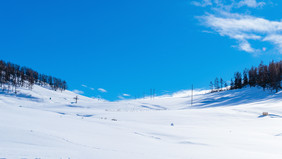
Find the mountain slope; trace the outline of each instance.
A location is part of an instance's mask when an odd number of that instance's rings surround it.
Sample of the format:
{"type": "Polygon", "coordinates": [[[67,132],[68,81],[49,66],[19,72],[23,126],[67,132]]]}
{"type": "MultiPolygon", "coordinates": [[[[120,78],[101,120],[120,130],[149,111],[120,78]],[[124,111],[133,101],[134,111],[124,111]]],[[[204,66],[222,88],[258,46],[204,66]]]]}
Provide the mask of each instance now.
{"type": "Polygon", "coordinates": [[[193,107],[190,103],[190,91],[184,91],[172,95],[162,96],[151,99],[126,100],[115,102],[102,101],[78,95],[79,99],[77,104],[73,103],[76,94],[70,91],[56,92],[35,85],[34,90],[20,89],[18,95],[0,93],[0,158],[103,158],[192,158],[215,158],[219,159],[234,158],[281,158],[282,136],[282,110],[281,93],[265,92],[257,88],[252,88],[214,93],[206,93],[206,91],[195,91],[193,107]],[[267,111],[271,114],[265,117],[260,115],[263,111],[267,111]]]}

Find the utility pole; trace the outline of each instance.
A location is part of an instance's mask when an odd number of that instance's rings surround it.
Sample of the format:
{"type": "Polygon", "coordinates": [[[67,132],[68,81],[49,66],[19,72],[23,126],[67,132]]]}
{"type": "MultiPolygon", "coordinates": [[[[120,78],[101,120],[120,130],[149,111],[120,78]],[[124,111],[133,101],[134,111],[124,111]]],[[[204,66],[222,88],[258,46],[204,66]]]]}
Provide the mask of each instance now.
{"type": "MultiPolygon", "coordinates": [[[[77,103],[78,97],[77,95],[76,97],[73,98],[77,101],[74,103],[77,103]]],[[[99,99],[98,98],[98,100],[99,100],[99,99]]]]}
{"type": "Polygon", "coordinates": [[[191,107],[193,104],[193,84],[192,84],[191,97],[191,107]]]}

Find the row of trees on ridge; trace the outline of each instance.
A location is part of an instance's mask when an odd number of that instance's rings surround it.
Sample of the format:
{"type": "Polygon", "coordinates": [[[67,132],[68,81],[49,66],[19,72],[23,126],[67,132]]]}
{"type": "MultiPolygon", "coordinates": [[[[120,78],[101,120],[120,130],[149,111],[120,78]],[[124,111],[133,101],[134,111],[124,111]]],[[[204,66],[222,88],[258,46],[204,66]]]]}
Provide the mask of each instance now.
{"type": "Polygon", "coordinates": [[[246,69],[242,72],[244,73],[236,72],[235,71],[234,76],[231,80],[229,86],[221,77],[220,80],[217,77],[215,80],[210,82],[210,86],[211,92],[215,92],[225,90],[241,89],[241,88],[249,86],[250,87],[254,87],[258,86],[263,88],[264,90],[267,89],[277,92],[282,88],[281,86],[282,76],[282,61],[277,62],[271,61],[268,65],[264,65],[262,61],[258,67],[253,67],[250,69],[246,69]]]}
{"type": "Polygon", "coordinates": [[[62,91],[67,89],[67,82],[58,78],[38,73],[38,72],[26,67],[22,67],[16,64],[11,63],[0,60],[0,87],[4,92],[4,90],[17,92],[17,87],[27,87],[31,89],[32,89],[33,85],[36,84],[41,86],[45,86],[49,87],[53,90],[60,90],[62,91]]]}

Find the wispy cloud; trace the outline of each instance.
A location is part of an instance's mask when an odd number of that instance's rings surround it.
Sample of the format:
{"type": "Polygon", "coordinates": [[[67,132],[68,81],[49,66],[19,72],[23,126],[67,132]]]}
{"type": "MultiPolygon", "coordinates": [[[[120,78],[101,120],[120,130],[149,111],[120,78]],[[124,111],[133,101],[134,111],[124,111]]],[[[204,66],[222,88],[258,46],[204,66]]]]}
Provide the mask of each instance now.
{"type": "Polygon", "coordinates": [[[255,0],[244,0],[240,1],[237,5],[240,7],[245,6],[253,8],[261,7],[265,5],[265,2],[258,2],[255,0]]]}
{"type": "Polygon", "coordinates": [[[222,11],[219,15],[210,14],[200,17],[201,20],[203,20],[203,24],[212,29],[218,33],[222,36],[228,36],[229,38],[237,40],[239,44],[238,48],[241,50],[252,53],[257,51],[261,51],[260,49],[256,49],[251,46],[250,41],[251,40],[263,42],[266,41],[270,42],[279,48],[280,53],[282,53],[282,41],[281,43],[282,35],[282,22],[278,21],[272,21],[262,18],[252,16],[225,12],[222,11]]]}
{"type": "Polygon", "coordinates": [[[128,94],[124,93],[124,94],[118,96],[118,98],[122,100],[125,99],[127,98],[125,97],[130,97],[132,95],[128,94]]]}
{"type": "Polygon", "coordinates": [[[77,94],[84,94],[84,92],[76,89],[71,92],[73,92],[77,94]]]}
{"type": "Polygon", "coordinates": [[[126,98],[122,96],[118,96],[118,98],[122,100],[126,98]]]}
{"type": "MultiPolygon", "coordinates": [[[[247,7],[255,8],[264,6],[265,2],[253,0],[232,1],[228,4],[225,4],[221,1],[213,0],[211,5],[217,5],[209,11],[211,12],[204,15],[196,17],[201,21],[201,23],[205,26],[217,33],[221,36],[225,36],[236,40],[238,44],[237,48],[240,50],[251,53],[255,53],[259,52],[266,51],[266,49],[261,42],[270,42],[278,49],[281,54],[282,52],[282,21],[275,21],[247,14],[237,12],[233,13],[227,9],[221,9],[225,7],[218,8],[217,6],[221,5],[222,6],[226,5],[230,8],[246,6],[247,7]],[[250,44],[255,41],[262,45],[260,48],[255,48],[250,44]]],[[[200,3],[207,3],[205,0],[200,3]]]]}
{"type": "Polygon", "coordinates": [[[94,88],[90,87],[86,86],[88,85],[82,84],[81,86],[85,88],[87,88],[93,91],[96,90],[94,88]]]}
{"type": "Polygon", "coordinates": [[[205,0],[201,1],[200,2],[198,1],[192,1],[191,4],[196,6],[203,7],[209,6],[212,5],[212,1],[210,0],[205,0]]]}
{"type": "Polygon", "coordinates": [[[276,45],[280,51],[281,54],[282,52],[282,34],[272,34],[267,36],[262,40],[264,41],[268,41],[276,45]]]}
{"type": "Polygon", "coordinates": [[[243,40],[241,41],[240,42],[240,43],[238,47],[240,50],[252,53],[253,52],[255,52],[255,49],[251,47],[250,43],[248,41],[244,40],[243,40]]]}
{"type": "Polygon", "coordinates": [[[98,91],[105,93],[108,91],[102,88],[98,88],[98,91]]]}
{"type": "Polygon", "coordinates": [[[192,1],[191,4],[195,6],[202,7],[208,7],[219,8],[223,9],[230,10],[234,8],[248,7],[253,8],[259,8],[263,7],[266,3],[262,1],[252,0],[218,0],[200,0],[196,1],[192,1]]]}
{"type": "Polygon", "coordinates": [[[129,94],[123,94],[123,96],[128,97],[132,95],[129,94]]]}

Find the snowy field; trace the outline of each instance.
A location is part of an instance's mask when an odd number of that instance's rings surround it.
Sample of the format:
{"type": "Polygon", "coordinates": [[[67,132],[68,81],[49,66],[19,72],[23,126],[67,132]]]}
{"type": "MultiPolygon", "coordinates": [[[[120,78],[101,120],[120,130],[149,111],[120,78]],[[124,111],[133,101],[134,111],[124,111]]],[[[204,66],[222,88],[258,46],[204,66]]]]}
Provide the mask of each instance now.
{"type": "Polygon", "coordinates": [[[100,101],[79,95],[78,104],[73,103],[76,94],[70,91],[56,92],[35,85],[33,90],[20,89],[18,95],[4,93],[0,93],[0,158],[15,159],[33,159],[37,158],[44,159],[150,159],[261,159],[269,158],[274,159],[282,159],[282,93],[265,92],[257,88],[252,88],[214,93],[206,93],[206,91],[196,91],[194,98],[194,105],[190,106],[190,91],[184,91],[172,95],[162,96],[151,99],[124,100],[117,102],[100,101]],[[269,116],[261,116],[262,112],[269,112],[269,116]]]}

